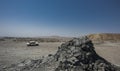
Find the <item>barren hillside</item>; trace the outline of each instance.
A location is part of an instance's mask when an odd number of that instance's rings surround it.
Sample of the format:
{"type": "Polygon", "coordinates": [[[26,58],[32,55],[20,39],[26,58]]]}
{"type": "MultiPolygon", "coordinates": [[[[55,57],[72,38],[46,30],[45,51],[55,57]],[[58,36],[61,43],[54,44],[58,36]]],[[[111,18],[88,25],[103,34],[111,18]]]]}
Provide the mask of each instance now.
{"type": "Polygon", "coordinates": [[[120,41],[120,34],[108,33],[104,33],[100,34],[92,34],[88,35],[89,38],[94,41],[108,41],[115,42],[120,41]]]}

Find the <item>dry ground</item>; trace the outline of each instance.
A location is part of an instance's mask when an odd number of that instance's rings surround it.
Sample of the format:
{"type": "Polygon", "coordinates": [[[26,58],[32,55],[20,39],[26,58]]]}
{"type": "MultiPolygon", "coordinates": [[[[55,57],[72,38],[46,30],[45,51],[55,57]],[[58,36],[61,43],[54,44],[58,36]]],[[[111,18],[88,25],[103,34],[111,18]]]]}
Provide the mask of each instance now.
{"type": "Polygon", "coordinates": [[[98,54],[110,62],[116,65],[120,66],[120,42],[118,43],[105,43],[97,45],[95,45],[95,49],[98,54]]]}
{"type": "MultiPolygon", "coordinates": [[[[63,43],[59,42],[47,42],[39,43],[39,46],[28,47],[26,46],[26,42],[14,42],[9,40],[7,41],[0,41],[0,66],[13,64],[16,63],[20,62],[25,59],[30,58],[35,59],[39,58],[43,56],[47,56],[48,54],[52,54],[56,53],[57,49],[57,47],[61,45],[63,43]]],[[[95,49],[98,54],[110,62],[117,65],[120,65],[120,43],[106,43],[102,44],[95,44],[95,49]]]]}

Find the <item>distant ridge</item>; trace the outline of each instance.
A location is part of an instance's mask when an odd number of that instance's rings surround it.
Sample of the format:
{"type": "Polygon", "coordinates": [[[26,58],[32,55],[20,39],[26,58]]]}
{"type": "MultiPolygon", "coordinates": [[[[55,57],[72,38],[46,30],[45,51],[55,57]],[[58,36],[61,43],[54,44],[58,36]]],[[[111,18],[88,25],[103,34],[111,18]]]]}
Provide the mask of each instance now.
{"type": "MultiPolygon", "coordinates": [[[[41,36],[39,37],[1,37],[0,39],[1,41],[7,39],[11,39],[15,41],[24,41],[35,40],[41,42],[65,42],[70,40],[75,37],[71,37],[57,36],[41,36]]],[[[98,41],[102,42],[106,41],[117,42],[119,41],[120,43],[120,33],[101,33],[97,34],[90,34],[86,36],[93,41],[98,41]]]]}
{"type": "Polygon", "coordinates": [[[100,33],[98,34],[92,34],[88,35],[88,38],[94,41],[114,41],[112,42],[120,41],[120,33],[100,33]]]}

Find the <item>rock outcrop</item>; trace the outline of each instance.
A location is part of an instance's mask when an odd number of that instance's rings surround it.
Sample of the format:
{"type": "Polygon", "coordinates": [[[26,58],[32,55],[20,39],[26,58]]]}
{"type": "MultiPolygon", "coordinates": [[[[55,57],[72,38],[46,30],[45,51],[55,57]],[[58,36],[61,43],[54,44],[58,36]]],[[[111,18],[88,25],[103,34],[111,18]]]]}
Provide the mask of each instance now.
{"type": "Polygon", "coordinates": [[[91,40],[90,40],[86,37],[82,37],[80,38],[75,38],[69,41],[64,43],[60,46],[59,45],[58,50],[55,55],[49,54],[48,57],[42,58],[43,59],[33,60],[27,60],[12,66],[3,68],[2,71],[120,71],[120,70],[117,66],[113,65],[109,62],[105,60],[105,59],[101,57],[96,53],[94,49],[95,49],[91,40]]]}

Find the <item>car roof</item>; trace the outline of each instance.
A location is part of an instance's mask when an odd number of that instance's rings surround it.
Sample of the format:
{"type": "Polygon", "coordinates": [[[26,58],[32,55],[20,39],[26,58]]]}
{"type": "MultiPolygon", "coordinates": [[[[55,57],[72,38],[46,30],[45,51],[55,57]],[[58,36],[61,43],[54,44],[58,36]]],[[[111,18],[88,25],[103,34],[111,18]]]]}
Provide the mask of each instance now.
{"type": "Polygon", "coordinates": [[[34,41],[28,41],[31,42],[36,42],[34,41]]]}

